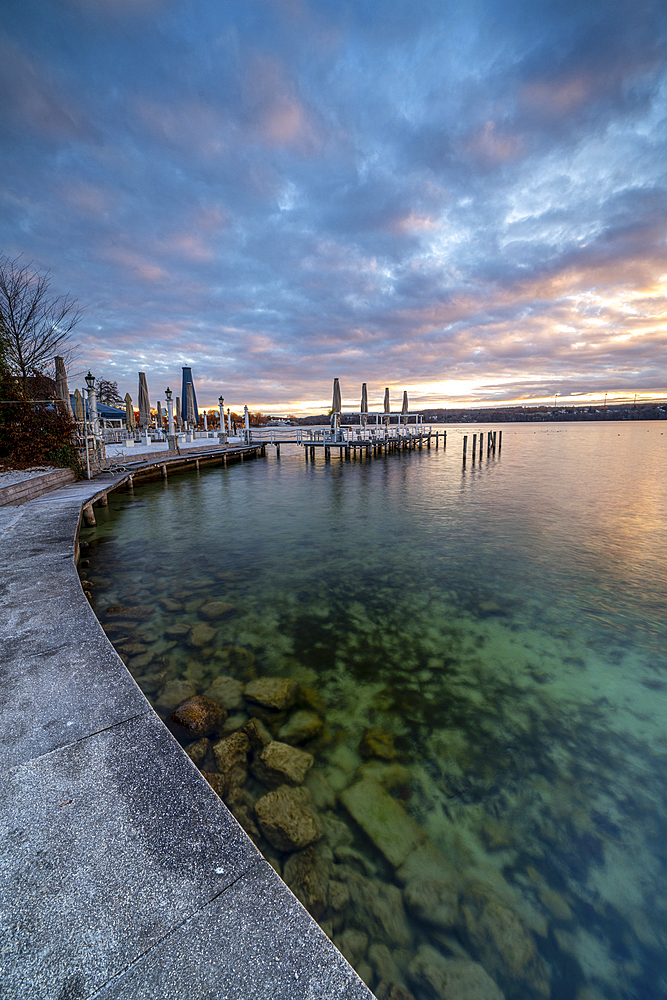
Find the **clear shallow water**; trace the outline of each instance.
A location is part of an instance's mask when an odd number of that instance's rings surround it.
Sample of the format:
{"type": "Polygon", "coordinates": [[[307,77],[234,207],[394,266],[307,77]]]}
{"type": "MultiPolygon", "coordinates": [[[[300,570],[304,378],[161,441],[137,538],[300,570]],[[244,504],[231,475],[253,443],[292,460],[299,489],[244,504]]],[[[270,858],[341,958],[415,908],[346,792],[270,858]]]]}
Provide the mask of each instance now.
{"type": "MultiPolygon", "coordinates": [[[[480,963],[509,997],[651,998],[667,994],[667,779],[667,578],[666,424],[638,422],[631,424],[503,425],[503,452],[461,470],[461,428],[448,427],[448,447],[366,460],[305,463],[295,448],[238,466],[210,468],[118,494],[97,512],[98,527],[82,531],[95,610],[133,673],[165,719],[173,708],[166,685],[180,679],[202,694],[218,673],[244,681],[269,675],[293,678],[316,693],[310,697],[326,721],[325,734],[304,748],[315,754],[315,769],[335,794],[354,783],[368,766],[359,742],[372,726],[392,735],[403,774],[389,789],[441,854],[443,883],[455,887],[457,911],[435,925],[417,896],[336,801],[317,802],[322,817],[346,823],[349,834],[341,846],[328,833],[317,849],[331,867],[325,877],[352,885],[352,897],[341,913],[326,907],[315,915],[379,996],[393,980],[422,1000],[445,995],[429,948],[450,959],[466,953],[480,963]],[[211,598],[233,604],[203,651],[165,630],[200,623],[200,605],[211,598]]],[[[267,854],[286,873],[287,856],[261,843],[267,854]]],[[[249,796],[267,791],[250,780],[249,796]]]]}

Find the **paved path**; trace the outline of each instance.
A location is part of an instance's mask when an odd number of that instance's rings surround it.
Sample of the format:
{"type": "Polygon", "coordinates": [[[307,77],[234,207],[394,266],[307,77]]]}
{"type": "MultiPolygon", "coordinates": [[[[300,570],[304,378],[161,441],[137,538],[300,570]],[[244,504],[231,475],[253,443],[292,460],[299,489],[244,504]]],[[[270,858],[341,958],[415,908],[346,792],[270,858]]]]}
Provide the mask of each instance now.
{"type": "Polygon", "coordinates": [[[70,485],[18,507],[0,507],[0,650],[0,756],[3,768],[0,807],[0,996],[4,1000],[121,1000],[316,1000],[320,998],[373,999],[365,986],[263,858],[158,718],[108,641],[81,590],[73,559],[82,504],[126,477],[107,475],[70,485]]]}

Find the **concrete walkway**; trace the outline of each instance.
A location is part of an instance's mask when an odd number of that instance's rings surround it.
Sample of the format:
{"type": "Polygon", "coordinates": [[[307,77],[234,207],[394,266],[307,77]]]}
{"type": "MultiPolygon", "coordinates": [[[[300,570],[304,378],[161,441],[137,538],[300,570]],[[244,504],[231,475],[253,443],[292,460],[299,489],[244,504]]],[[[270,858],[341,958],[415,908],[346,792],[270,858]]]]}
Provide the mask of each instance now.
{"type": "Polygon", "coordinates": [[[0,800],[0,997],[7,1000],[76,1000],[92,997],[134,1000],[315,1000],[319,998],[373,999],[370,992],[264,859],[158,718],[106,638],[81,589],[73,560],[82,505],[127,477],[107,474],[88,482],[77,482],[18,507],[0,507],[0,648],[0,755],[2,763],[2,794],[0,800]]]}

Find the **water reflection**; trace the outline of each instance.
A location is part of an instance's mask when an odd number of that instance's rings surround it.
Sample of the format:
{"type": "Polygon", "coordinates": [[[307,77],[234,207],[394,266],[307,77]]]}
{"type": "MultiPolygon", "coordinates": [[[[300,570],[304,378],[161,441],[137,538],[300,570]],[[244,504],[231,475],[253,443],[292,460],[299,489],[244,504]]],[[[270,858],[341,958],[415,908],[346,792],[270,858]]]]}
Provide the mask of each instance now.
{"type": "MultiPolygon", "coordinates": [[[[228,699],[230,733],[259,717],[272,736],[312,753],[315,762],[305,782],[323,834],[312,847],[286,851],[272,843],[259,819],[271,784],[256,745],[243,783],[223,792],[232,809],[379,997],[509,997],[599,998],[654,997],[665,990],[665,724],[667,706],[665,569],[667,504],[661,482],[665,446],[660,424],[594,424],[563,427],[503,426],[503,452],[461,469],[460,431],[448,427],[448,447],[364,461],[307,463],[284,447],[281,458],[172,478],[113,498],[107,518],[82,533],[90,566],[84,568],[97,613],[134,675],[165,719],[190,692],[228,699]],[[293,702],[281,709],[253,700],[252,686],[270,675],[299,683],[293,702]],[[391,814],[392,843],[383,840],[382,816],[391,814]]],[[[225,766],[217,742],[205,739],[199,767],[220,777],[225,766]]]]}

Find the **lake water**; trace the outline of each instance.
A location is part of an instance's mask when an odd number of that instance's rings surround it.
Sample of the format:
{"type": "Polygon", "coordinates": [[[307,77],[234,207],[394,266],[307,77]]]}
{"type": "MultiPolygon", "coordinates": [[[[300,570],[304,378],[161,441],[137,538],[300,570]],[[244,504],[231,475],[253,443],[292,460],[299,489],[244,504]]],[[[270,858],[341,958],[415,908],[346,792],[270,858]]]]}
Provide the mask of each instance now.
{"type": "MultiPolygon", "coordinates": [[[[274,675],[300,682],[305,708],[324,720],[324,728],[301,747],[315,756],[307,783],[325,835],[304,857],[308,873],[261,837],[259,844],[379,997],[460,1000],[497,997],[491,978],[508,998],[654,998],[667,995],[667,423],[609,423],[503,425],[503,451],[461,468],[461,438],[481,428],[448,426],[448,446],[366,459],[305,462],[302,451],[283,445],[282,455],[180,475],[114,495],[82,538],[95,611],[136,678],[165,720],[183,695],[206,692],[218,674],[241,682],[274,675]],[[411,871],[413,855],[393,861],[381,838],[352,818],[347,788],[379,788],[368,809],[382,812],[385,795],[396,805],[395,821],[427,838],[427,862],[411,871]],[[196,648],[191,633],[211,599],[229,605],[196,648]]],[[[250,775],[245,790],[246,817],[268,789],[250,775]]],[[[286,720],[264,713],[275,735],[286,720]]],[[[242,726],[252,704],[230,712],[242,726]]],[[[216,770],[210,748],[202,769],[216,770]]]]}

